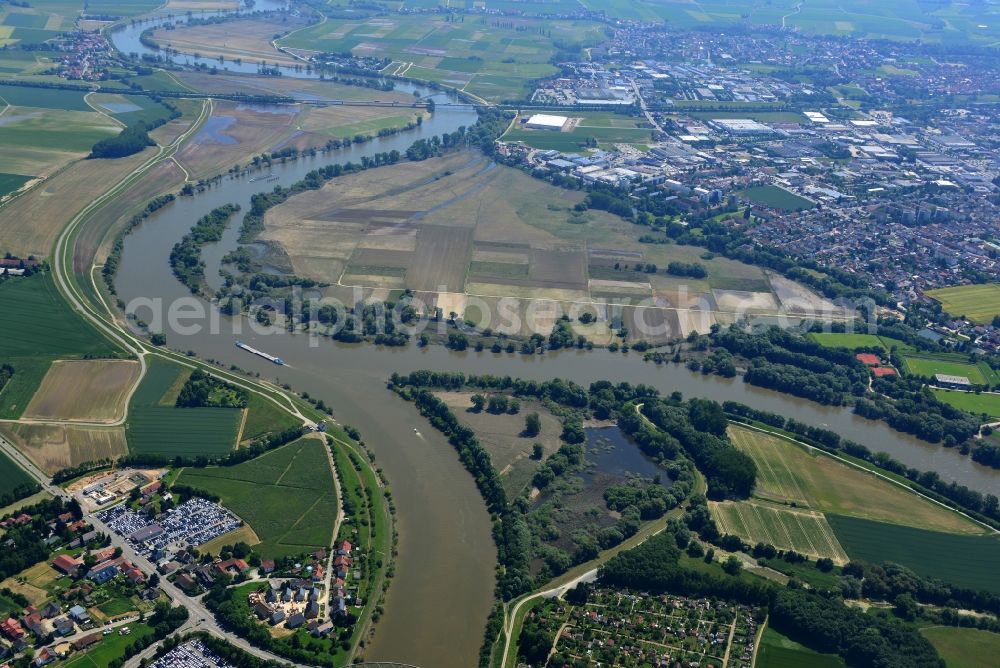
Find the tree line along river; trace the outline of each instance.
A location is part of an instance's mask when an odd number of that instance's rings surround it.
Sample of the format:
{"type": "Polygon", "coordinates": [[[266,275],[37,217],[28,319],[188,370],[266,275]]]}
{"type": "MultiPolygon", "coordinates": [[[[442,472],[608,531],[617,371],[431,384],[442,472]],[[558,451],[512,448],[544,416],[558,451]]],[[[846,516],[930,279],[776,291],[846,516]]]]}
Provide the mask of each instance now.
{"type": "MultiPolygon", "coordinates": [[[[425,424],[413,407],[384,388],[388,376],[425,368],[537,379],[564,378],[583,384],[602,379],[650,384],[663,392],[736,401],[832,430],[875,451],[885,451],[908,466],[931,471],[984,493],[1000,489],[1000,472],[981,467],[956,451],[923,442],[852,414],[848,409],[828,407],[744,384],[741,380],[700,375],[677,365],[655,366],[634,353],[566,351],[533,356],[451,351],[441,347],[382,348],[367,344],[344,344],[281,331],[252,331],[246,319],[217,316],[217,325],[192,332],[164,328],[169,347],[237,366],[327,401],[341,422],[358,427],[387,477],[395,500],[400,538],[396,571],[374,639],[363,653],[368,660],[394,660],[425,667],[474,666],[492,599],[495,554],[488,515],[476,487],[446,440],[432,429],[413,430],[425,424]],[[286,362],[278,367],[235,347],[237,338],[286,362]]],[[[238,203],[247,212],[253,193],[291,184],[319,166],[393,150],[403,151],[414,141],[474,124],[476,112],[440,107],[431,118],[412,131],[273,167],[277,181],[251,183],[245,178],[224,178],[220,184],[192,197],[181,198],[156,213],[127,237],[115,285],[122,301],[147,300],[166,306],[194,298],[172,275],[168,261],[170,251],[197,219],[225,203],[238,203]]],[[[239,219],[231,223],[221,242],[203,249],[207,277],[216,276],[222,255],[237,247],[239,219]]],[[[115,38],[115,44],[128,53],[131,40],[115,38]]],[[[132,35],[136,42],[141,25],[114,35],[132,35]]],[[[403,84],[400,89],[432,94],[403,84]]],[[[199,299],[206,312],[215,307],[199,299]]]]}

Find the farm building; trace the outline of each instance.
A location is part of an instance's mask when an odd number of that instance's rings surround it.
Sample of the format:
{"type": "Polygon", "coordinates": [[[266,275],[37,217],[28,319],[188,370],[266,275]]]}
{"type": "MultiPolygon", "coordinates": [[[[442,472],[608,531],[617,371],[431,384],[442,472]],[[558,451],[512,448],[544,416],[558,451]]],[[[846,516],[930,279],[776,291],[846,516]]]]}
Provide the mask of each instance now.
{"type": "Polygon", "coordinates": [[[943,374],[935,374],[935,380],[938,385],[942,387],[963,388],[967,388],[971,386],[971,384],[968,378],[964,376],[959,376],[943,374]]]}
{"type": "Polygon", "coordinates": [[[562,131],[569,120],[566,116],[560,116],[541,114],[536,114],[528,118],[525,123],[525,127],[533,129],[538,129],[558,131],[562,131]]]}

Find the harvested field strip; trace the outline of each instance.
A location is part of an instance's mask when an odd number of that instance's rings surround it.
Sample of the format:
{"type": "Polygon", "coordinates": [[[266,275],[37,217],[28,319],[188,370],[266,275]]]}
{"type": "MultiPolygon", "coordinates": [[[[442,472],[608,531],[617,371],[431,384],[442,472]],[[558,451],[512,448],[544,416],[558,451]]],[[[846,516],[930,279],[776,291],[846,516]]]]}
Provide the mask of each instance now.
{"type": "Polygon", "coordinates": [[[797,479],[790,469],[786,460],[777,453],[766,453],[762,450],[770,445],[763,439],[755,438],[755,432],[731,427],[729,435],[735,446],[750,455],[757,467],[760,478],[756,492],[759,496],[797,502],[808,506],[808,500],[797,479]]]}
{"type": "Polygon", "coordinates": [[[732,425],[729,430],[730,437],[736,447],[751,455],[758,467],[759,473],[757,495],[762,498],[795,503],[818,511],[906,525],[929,530],[966,534],[982,534],[984,528],[963,516],[920,497],[906,489],[825,455],[770,434],[732,425]]]}
{"type": "Polygon", "coordinates": [[[125,417],[125,398],[139,376],[140,366],[138,362],[129,360],[77,360],[73,361],[56,361],[50,367],[41,385],[22,415],[27,418],[72,420],[100,422],[108,422],[125,417]]]}
{"type": "Polygon", "coordinates": [[[1000,594],[1000,571],[995,567],[1000,561],[1000,537],[995,535],[983,536],[962,536],[837,515],[828,515],[828,520],[838,539],[851,558],[876,563],[889,561],[903,565],[924,576],[938,578],[958,586],[1000,594]]]}
{"type": "Polygon", "coordinates": [[[724,532],[734,534],[751,543],[762,542],[773,545],[779,549],[790,549],[814,557],[829,557],[838,563],[846,563],[849,557],[837,540],[835,534],[822,513],[789,509],[747,501],[735,502],[710,503],[712,513],[724,532]]]}
{"type": "Polygon", "coordinates": [[[45,472],[50,474],[62,469],[94,461],[109,459],[127,454],[128,450],[123,427],[107,428],[28,424],[7,424],[0,429],[9,440],[34,463],[45,472]]]}

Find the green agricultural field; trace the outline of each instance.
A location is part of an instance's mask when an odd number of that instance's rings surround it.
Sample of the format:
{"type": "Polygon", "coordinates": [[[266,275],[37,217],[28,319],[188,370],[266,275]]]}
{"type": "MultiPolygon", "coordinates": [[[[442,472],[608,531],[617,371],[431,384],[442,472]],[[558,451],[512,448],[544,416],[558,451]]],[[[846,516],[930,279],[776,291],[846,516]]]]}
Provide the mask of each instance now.
{"type": "Polygon", "coordinates": [[[934,356],[924,355],[905,355],[903,359],[906,370],[910,374],[928,377],[932,377],[937,374],[941,374],[967,377],[971,383],[980,385],[995,381],[995,374],[990,370],[986,375],[980,365],[969,363],[960,355],[947,356],[943,354],[934,356]]]}
{"type": "Polygon", "coordinates": [[[112,344],[89,326],[61,299],[48,272],[32,276],[0,280],[0,310],[5,313],[19,315],[17,326],[0,328],[0,360],[13,366],[16,372],[0,392],[0,418],[18,418],[27,405],[54,359],[78,358],[88,355],[106,355],[116,352],[112,344]]]}
{"type": "Polygon", "coordinates": [[[90,97],[89,102],[94,106],[113,116],[117,120],[128,126],[139,122],[152,123],[162,120],[168,120],[171,112],[166,107],[146,96],[111,93],[100,93],[90,97]]]}
{"type": "Polygon", "coordinates": [[[558,70],[548,62],[560,47],[587,46],[595,44],[603,37],[602,27],[596,22],[529,18],[457,16],[453,19],[445,15],[429,14],[425,15],[382,15],[350,21],[337,17],[296,32],[279,41],[285,47],[336,52],[350,51],[356,55],[377,55],[393,59],[387,71],[458,88],[491,101],[524,98],[529,92],[527,82],[554,74],[558,70]]]}
{"type": "Polygon", "coordinates": [[[867,0],[810,0],[804,3],[797,0],[772,0],[754,5],[750,8],[725,0],[580,0],[587,9],[606,11],[609,17],[650,21],[665,21],[674,29],[712,26],[720,29],[741,22],[774,26],[786,25],[806,33],[837,35],[849,35],[894,40],[922,40],[929,43],[965,44],[970,43],[993,44],[1000,36],[1000,27],[996,20],[995,6],[989,3],[927,3],[920,0],[890,0],[879,2],[867,0]]]}
{"type": "Polygon", "coordinates": [[[983,665],[984,657],[996,656],[1000,655],[1000,634],[977,629],[939,626],[920,628],[920,633],[929,640],[944,660],[948,668],[978,668],[983,665]]]}
{"type": "Polygon", "coordinates": [[[23,86],[6,86],[0,86],[0,99],[12,106],[44,108],[67,111],[93,111],[84,98],[87,91],[76,91],[23,86]]]}
{"type": "Polygon", "coordinates": [[[741,197],[754,203],[784,211],[797,211],[814,208],[815,203],[780,187],[770,185],[751,187],[739,193],[741,197]]]}
{"type": "Polygon", "coordinates": [[[158,69],[151,74],[131,77],[127,80],[131,83],[139,84],[143,89],[151,91],[178,92],[190,92],[189,88],[181,84],[172,76],[167,72],[158,69]]]}
{"type": "Polygon", "coordinates": [[[16,191],[33,178],[32,176],[25,176],[16,174],[0,173],[0,199],[9,194],[16,191]]]}
{"type": "MultiPolygon", "coordinates": [[[[64,156],[68,153],[87,154],[97,141],[117,134],[122,129],[105,117],[93,111],[83,112],[72,111],[34,110],[20,107],[5,114],[5,124],[0,125],[0,144],[12,150],[40,152],[41,166],[44,170],[45,153],[54,153],[64,156]]],[[[14,167],[1,156],[0,165],[7,169],[14,167]]]]}
{"type": "Polygon", "coordinates": [[[4,453],[0,451],[0,497],[12,493],[20,486],[34,483],[34,479],[4,453]]]}
{"type": "Polygon", "coordinates": [[[256,548],[263,557],[279,557],[313,551],[331,546],[333,528],[338,512],[338,502],[323,439],[314,435],[309,435],[252,460],[231,467],[186,468],[179,477],[179,482],[219,496],[222,503],[246,521],[262,541],[256,548]]]}
{"type": "Polygon", "coordinates": [[[810,668],[844,668],[847,666],[839,656],[827,654],[820,654],[794,641],[771,628],[766,627],[762,636],[755,664],[756,668],[802,668],[806,666],[810,668]]]}
{"type": "Polygon", "coordinates": [[[868,334],[846,333],[810,333],[809,337],[824,347],[837,348],[848,348],[852,350],[863,347],[868,348],[873,348],[877,347],[888,350],[882,339],[875,335],[868,334]]]}
{"type": "Polygon", "coordinates": [[[149,12],[164,4],[161,0],[98,0],[97,2],[90,0],[87,5],[87,10],[89,14],[108,16],[126,17],[135,16],[149,12]]]}
{"type": "Polygon", "coordinates": [[[223,456],[234,449],[238,430],[242,417],[242,410],[234,408],[180,408],[138,406],[131,408],[126,428],[126,436],[131,452],[157,454],[170,458],[180,456],[190,458],[203,457],[214,458],[223,456]]]}
{"type": "Polygon", "coordinates": [[[995,566],[1000,560],[1000,537],[989,535],[974,536],[949,534],[851,517],[828,514],[827,518],[841,544],[852,559],[878,563],[889,561],[903,565],[924,576],[938,578],[958,586],[1000,594],[1000,573],[995,566]]]}
{"type": "Polygon", "coordinates": [[[938,301],[945,312],[955,317],[964,317],[974,322],[981,323],[989,323],[995,316],[1000,315],[1000,284],[996,283],[978,285],[970,285],[942,288],[926,291],[926,295],[938,301]]]}
{"type": "Polygon", "coordinates": [[[503,136],[504,141],[514,142],[519,141],[529,146],[544,150],[557,150],[565,152],[579,151],[585,148],[589,139],[595,139],[600,147],[619,143],[644,146],[651,142],[651,129],[644,127],[644,120],[639,118],[610,113],[580,113],[572,112],[568,117],[581,119],[571,131],[556,132],[551,130],[531,129],[522,126],[514,127],[503,136]]]}
{"type": "Polygon", "coordinates": [[[242,410],[235,408],[180,408],[162,404],[161,400],[176,384],[180,376],[187,372],[182,367],[158,360],[154,360],[131,400],[126,428],[126,437],[131,451],[156,454],[171,458],[177,456],[192,458],[201,456],[212,458],[222,457],[235,447],[237,435],[242,418],[242,410]]]}
{"type": "Polygon", "coordinates": [[[992,418],[1000,418],[1000,394],[993,394],[987,393],[979,394],[967,392],[938,389],[933,389],[936,398],[944,403],[976,415],[984,414],[992,418]]]}

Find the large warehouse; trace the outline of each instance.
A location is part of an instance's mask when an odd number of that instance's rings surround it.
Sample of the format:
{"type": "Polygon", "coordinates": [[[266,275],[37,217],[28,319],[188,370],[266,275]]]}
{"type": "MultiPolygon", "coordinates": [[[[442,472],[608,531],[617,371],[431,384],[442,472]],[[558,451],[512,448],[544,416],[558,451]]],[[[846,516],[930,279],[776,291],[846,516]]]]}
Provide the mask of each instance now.
{"type": "Polygon", "coordinates": [[[537,114],[530,117],[525,123],[525,127],[535,129],[541,129],[558,131],[562,131],[569,119],[564,116],[560,116],[541,114],[537,114]]]}

